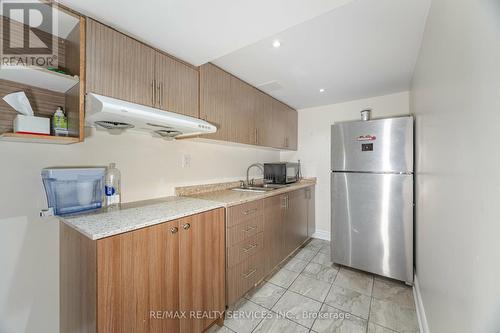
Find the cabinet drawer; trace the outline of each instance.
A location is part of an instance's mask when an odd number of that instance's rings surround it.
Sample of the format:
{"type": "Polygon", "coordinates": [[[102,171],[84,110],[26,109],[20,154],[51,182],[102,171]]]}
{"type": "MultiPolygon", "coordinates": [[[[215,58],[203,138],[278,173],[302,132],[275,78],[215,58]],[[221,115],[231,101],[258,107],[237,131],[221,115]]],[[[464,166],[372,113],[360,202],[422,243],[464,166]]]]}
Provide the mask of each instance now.
{"type": "Polygon", "coordinates": [[[250,237],[243,241],[229,248],[228,249],[228,267],[232,267],[263,249],[263,234],[262,232],[250,237]]]}
{"type": "Polygon", "coordinates": [[[255,218],[257,216],[263,216],[263,200],[258,200],[247,203],[235,206],[228,208],[227,213],[227,227],[231,227],[243,223],[249,219],[255,218]]]}
{"type": "Polygon", "coordinates": [[[241,262],[237,265],[229,269],[227,275],[227,300],[228,304],[232,304],[239,299],[257,283],[264,277],[262,257],[264,253],[261,251],[241,262]]]}
{"type": "Polygon", "coordinates": [[[226,238],[227,236],[226,242],[227,248],[231,247],[236,244],[245,240],[252,236],[257,234],[263,231],[263,219],[264,221],[263,215],[258,215],[251,219],[246,220],[242,223],[227,229],[226,238]]]}

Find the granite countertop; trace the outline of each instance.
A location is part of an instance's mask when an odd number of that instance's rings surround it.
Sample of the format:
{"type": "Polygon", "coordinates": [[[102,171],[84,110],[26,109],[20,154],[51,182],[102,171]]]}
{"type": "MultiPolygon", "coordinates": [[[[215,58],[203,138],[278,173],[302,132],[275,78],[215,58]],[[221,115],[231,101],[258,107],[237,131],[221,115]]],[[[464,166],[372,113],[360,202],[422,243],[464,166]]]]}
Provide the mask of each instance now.
{"type": "Polygon", "coordinates": [[[165,197],[167,198],[156,199],[122,204],[119,208],[109,209],[104,209],[81,215],[59,217],[61,221],[93,240],[99,239],[146,227],[218,208],[225,206],[217,202],[187,197],[165,197]]]}
{"type": "Polygon", "coordinates": [[[290,184],[289,186],[266,192],[255,192],[237,191],[229,189],[215,191],[196,194],[192,194],[186,195],[186,197],[211,201],[219,204],[225,207],[230,207],[236,205],[269,197],[311,186],[316,184],[316,178],[311,178],[309,179],[303,179],[296,183],[290,184]]]}

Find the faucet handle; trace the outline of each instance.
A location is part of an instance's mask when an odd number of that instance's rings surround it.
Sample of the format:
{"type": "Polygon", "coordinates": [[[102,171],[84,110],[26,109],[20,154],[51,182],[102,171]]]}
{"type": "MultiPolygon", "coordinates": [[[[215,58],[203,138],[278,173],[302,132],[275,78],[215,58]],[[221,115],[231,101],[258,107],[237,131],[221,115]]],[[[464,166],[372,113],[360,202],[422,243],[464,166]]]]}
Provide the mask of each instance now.
{"type": "Polygon", "coordinates": [[[240,186],[242,189],[245,185],[245,181],[243,180],[238,181],[240,182],[240,186]]]}

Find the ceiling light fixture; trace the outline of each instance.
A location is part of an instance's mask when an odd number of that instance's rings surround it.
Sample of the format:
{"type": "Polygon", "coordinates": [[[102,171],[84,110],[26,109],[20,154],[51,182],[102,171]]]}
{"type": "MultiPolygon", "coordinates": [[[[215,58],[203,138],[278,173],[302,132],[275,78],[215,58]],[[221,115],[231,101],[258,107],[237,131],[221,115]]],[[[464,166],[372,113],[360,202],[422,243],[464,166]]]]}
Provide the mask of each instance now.
{"type": "Polygon", "coordinates": [[[281,42],[278,40],[274,40],[272,44],[274,48],[279,48],[281,46],[281,42]]]}
{"type": "Polygon", "coordinates": [[[326,89],[322,88],[320,89],[319,90],[320,94],[321,93],[325,92],[325,90],[326,89]]]}

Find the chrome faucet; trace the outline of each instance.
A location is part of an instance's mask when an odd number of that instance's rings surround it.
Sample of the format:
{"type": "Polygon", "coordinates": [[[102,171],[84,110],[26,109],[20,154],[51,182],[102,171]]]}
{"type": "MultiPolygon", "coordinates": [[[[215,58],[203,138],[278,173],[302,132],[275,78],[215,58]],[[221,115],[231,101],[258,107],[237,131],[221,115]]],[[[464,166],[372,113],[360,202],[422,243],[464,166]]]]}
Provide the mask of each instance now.
{"type": "Polygon", "coordinates": [[[263,173],[264,172],[264,168],[262,164],[258,163],[253,163],[255,164],[251,164],[247,169],[246,178],[246,185],[249,186],[254,184],[254,180],[252,178],[252,183],[250,184],[249,176],[249,172],[252,167],[256,167],[260,169],[263,173]]]}

